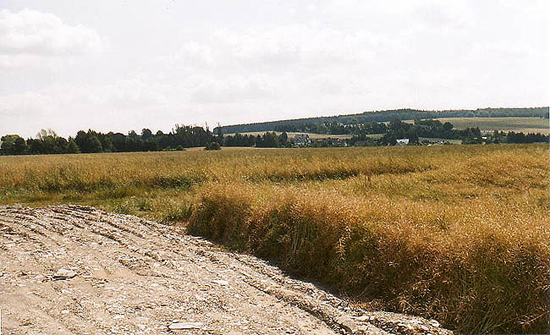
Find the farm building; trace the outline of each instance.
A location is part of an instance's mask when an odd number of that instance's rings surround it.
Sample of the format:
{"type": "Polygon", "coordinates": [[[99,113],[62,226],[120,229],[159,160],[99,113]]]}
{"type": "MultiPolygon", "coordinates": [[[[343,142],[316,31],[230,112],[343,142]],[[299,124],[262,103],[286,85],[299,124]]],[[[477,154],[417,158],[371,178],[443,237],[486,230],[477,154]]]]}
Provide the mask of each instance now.
{"type": "Polygon", "coordinates": [[[396,139],[396,145],[399,146],[405,146],[409,144],[409,139],[407,138],[405,139],[396,139]]]}
{"type": "Polygon", "coordinates": [[[310,145],[311,143],[311,139],[308,134],[296,134],[294,137],[293,142],[295,146],[301,146],[310,145]]]}

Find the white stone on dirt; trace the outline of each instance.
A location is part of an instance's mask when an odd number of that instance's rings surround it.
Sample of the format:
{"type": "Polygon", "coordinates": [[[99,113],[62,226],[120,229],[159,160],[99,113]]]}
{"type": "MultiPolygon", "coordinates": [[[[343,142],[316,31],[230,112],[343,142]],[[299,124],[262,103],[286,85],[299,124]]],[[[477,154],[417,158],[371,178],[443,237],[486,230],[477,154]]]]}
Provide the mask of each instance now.
{"type": "Polygon", "coordinates": [[[75,271],[66,269],[60,269],[53,275],[53,279],[56,280],[64,280],[74,278],[77,274],[75,271]]]}
{"type": "Polygon", "coordinates": [[[198,322],[187,322],[181,323],[183,322],[179,322],[177,323],[172,323],[169,327],[170,330],[185,330],[198,329],[202,328],[203,324],[204,323],[198,322]]]}
{"type": "Polygon", "coordinates": [[[429,324],[430,322],[430,326],[431,325],[434,327],[440,327],[440,325],[438,321],[434,320],[430,320],[429,324]]]}
{"type": "Polygon", "coordinates": [[[355,317],[351,317],[354,319],[361,322],[372,321],[372,317],[371,316],[363,315],[361,316],[355,317]]]}
{"type": "Polygon", "coordinates": [[[223,286],[227,286],[229,283],[228,281],[224,280],[212,280],[213,283],[216,283],[223,286]]]}

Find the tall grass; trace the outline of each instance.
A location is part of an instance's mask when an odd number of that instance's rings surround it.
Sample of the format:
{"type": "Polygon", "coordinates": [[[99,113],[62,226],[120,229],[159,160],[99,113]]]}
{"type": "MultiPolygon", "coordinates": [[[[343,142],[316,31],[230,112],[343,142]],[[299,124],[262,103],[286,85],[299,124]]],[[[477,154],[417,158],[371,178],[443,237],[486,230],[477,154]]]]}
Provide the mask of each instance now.
{"type": "Polygon", "coordinates": [[[242,251],[247,251],[275,261],[294,274],[311,279],[360,299],[378,302],[377,306],[392,310],[433,317],[462,332],[544,332],[548,330],[548,303],[547,299],[550,271],[549,231],[541,227],[550,227],[550,219],[540,213],[518,211],[513,215],[502,210],[499,203],[485,199],[471,203],[469,207],[403,200],[393,201],[383,196],[374,196],[366,199],[340,195],[332,192],[321,193],[291,186],[262,191],[258,194],[257,185],[214,185],[203,193],[200,205],[191,217],[190,232],[208,237],[242,251]]]}
{"type": "Polygon", "coordinates": [[[96,205],[112,211],[142,215],[169,222],[189,222],[189,231],[222,242],[233,248],[274,260],[296,275],[311,279],[343,293],[372,308],[381,308],[437,318],[446,326],[464,332],[549,332],[550,266],[550,172],[547,147],[541,145],[435,146],[434,147],[224,150],[220,152],[190,151],[183,152],[16,157],[0,157],[0,203],[22,202],[33,204],[72,202],[96,205]]]}

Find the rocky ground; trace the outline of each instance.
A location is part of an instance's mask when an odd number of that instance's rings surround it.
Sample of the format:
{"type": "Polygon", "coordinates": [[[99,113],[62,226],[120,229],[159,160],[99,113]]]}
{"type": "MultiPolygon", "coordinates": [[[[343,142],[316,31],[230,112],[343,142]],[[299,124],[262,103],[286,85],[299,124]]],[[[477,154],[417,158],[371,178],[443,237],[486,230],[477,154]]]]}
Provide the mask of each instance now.
{"type": "Polygon", "coordinates": [[[308,283],[289,278],[278,269],[254,257],[227,252],[200,238],[185,235],[185,228],[166,225],[132,216],[109,214],[89,207],[69,206],[55,206],[42,208],[0,207],[0,305],[3,334],[285,334],[452,334],[433,320],[384,312],[366,312],[350,306],[343,300],[308,283]]]}

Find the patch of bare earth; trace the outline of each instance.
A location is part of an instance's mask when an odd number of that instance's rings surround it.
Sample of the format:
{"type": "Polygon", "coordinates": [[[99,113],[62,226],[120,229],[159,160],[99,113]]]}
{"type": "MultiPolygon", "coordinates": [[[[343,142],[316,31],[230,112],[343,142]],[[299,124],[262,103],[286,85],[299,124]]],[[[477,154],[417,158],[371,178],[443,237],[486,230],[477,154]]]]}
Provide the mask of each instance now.
{"type": "Polygon", "coordinates": [[[289,278],[278,269],[254,257],[226,252],[206,240],[186,235],[184,228],[169,226],[132,216],[109,214],[89,207],[67,206],[35,208],[0,207],[0,305],[4,334],[163,334],[178,333],[201,334],[362,334],[368,333],[437,334],[451,334],[435,322],[415,317],[383,312],[366,312],[350,306],[344,301],[308,283],[289,278]]]}

